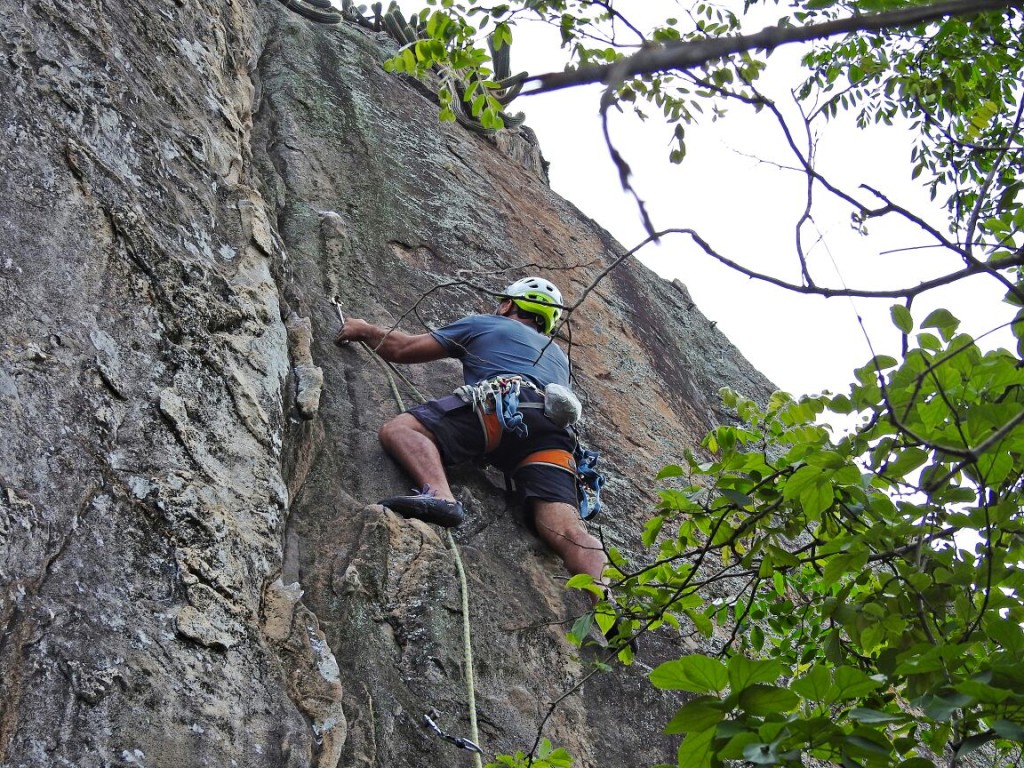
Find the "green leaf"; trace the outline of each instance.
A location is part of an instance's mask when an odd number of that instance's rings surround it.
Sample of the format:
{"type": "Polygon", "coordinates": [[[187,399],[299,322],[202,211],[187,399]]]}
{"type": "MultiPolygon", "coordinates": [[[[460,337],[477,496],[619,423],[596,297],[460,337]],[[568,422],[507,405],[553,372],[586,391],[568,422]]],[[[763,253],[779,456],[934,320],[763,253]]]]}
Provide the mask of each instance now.
{"type": "Polygon", "coordinates": [[[908,309],[902,305],[893,305],[890,309],[891,316],[893,324],[904,334],[909,334],[913,328],[913,319],[908,309]]]}
{"type": "Polygon", "coordinates": [[[829,559],[825,567],[822,579],[826,583],[838,583],[845,577],[858,574],[866,563],[869,553],[866,547],[852,553],[837,555],[829,559]]]}
{"type": "Polygon", "coordinates": [[[776,594],[781,597],[785,595],[786,589],[786,579],[782,572],[776,570],[772,575],[772,581],[776,594]]]}
{"type": "Polygon", "coordinates": [[[725,665],[716,659],[697,654],[662,663],[647,675],[655,687],[667,690],[683,690],[698,693],[718,693],[725,689],[728,683],[728,675],[725,665]]]}
{"type": "Polygon", "coordinates": [[[743,758],[748,762],[757,765],[767,765],[771,766],[780,764],[780,759],[776,751],[776,745],[758,742],[746,745],[743,750],[743,758]]]}
{"type": "Polygon", "coordinates": [[[855,668],[846,666],[838,666],[835,671],[835,682],[838,692],[837,700],[847,700],[859,698],[877,689],[882,686],[882,682],[855,668]]]}
{"type": "Polygon", "coordinates": [[[651,547],[657,538],[663,527],[665,522],[665,517],[659,515],[654,517],[647,521],[644,528],[642,539],[644,546],[651,547]]]}
{"type": "Polygon", "coordinates": [[[761,716],[767,716],[791,711],[796,708],[800,701],[800,697],[791,690],[774,686],[761,684],[755,684],[744,689],[739,695],[738,701],[739,707],[754,715],[761,716]]]}
{"type": "Polygon", "coordinates": [[[595,580],[593,576],[589,574],[581,573],[573,576],[566,582],[566,586],[570,588],[584,588],[594,583],[595,580]]]}
{"type": "Polygon", "coordinates": [[[992,721],[992,728],[999,737],[1014,741],[1020,744],[1024,744],[1024,727],[1015,723],[1002,719],[992,721]]]}
{"type": "Polygon", "coordinates": [[[849,715],[853,720],[864,723],[874,724],[881,723],[904,722],[908,719],[908,716],[903,714],[896,714],[868,708],[856,707],[850,710],[849,715]]]}
{"type": "Polygon", "coordinates": [[[684,475],[684,471],[681,466],[674,464],[670,464],[661,469],[656,476],[656,480],[661,480],[673,477],[679,477],[684,475]]]}
{"type": "Polygon", "coordinates": [[[794,691],[808,700],[825,704],[829,704],[834,701],[837,690],[833,685],[832,677],[828,669],[820,664],[816,664],[803,676],[794,680],[790,684],[790,689],[794,691]]]}
{"type": "Polygon", "coordinates": [[[751,506],[753,503],[753,499],[749,496],[733,489],[723,488],[720,493],[738,506],[744,508],[751,506]]]}
{"type": "Polygon", "coordinates": [[[955,753],[955,758],[959,759],[974,752],[997,737],[995,733],[984,733],[973,735],[963,740],[955,753]]]}
{"type": "Polygon", "coordinates": [[[713,729],[725,717],[725,709],[722,701],[716,697],[702,696],[689,702],[679,709],[665,729],[665,734],[676,734],[713,729]]]}
{"type": "MultiPolygon", "coordinates": [[[[720,737],[727,736],[729,740],[717,752],[716,757],[721,760],[738,760],[743,758],[744,752],[747,746],[751,744],[761,744],[762,740],[756,732],[745,730],[736,733],[722,734],[726,726],[724,725],[718,729],[717,735],[720,737]]],[[[733,725],[733,723],[729,723],[725,725],[733,725]]]]}
{"type": "Polygon", "coordinates": [[[854,733],[843,738],[848,750],[859,756],[889,758],[892,752],[892,746],[882,733],[861,728],[854,733]]]}
{"type": "Polygon", "coordinates": [[[577,619],[573,624],[568,636],[570,640],[576,647],[580,647],[588,635],[594,623],[594,612],[588,612],[577,619]]]}
{"type": "Polygon", "coordinates": [[[409,47],[402,50],[400,55],[401,59],[402,71],[410,74],[416,72],[416,57],[413,51],[409,47]]]}
{"type": "Polygon", "coordinates": [[[685,608],[684,612],[701,636],[707,638],[712,636],[714,628],[711,621],[707,616],[702,613],[689,608],[685,608]]]}
{"type": "Polygon", "coordinates": [[[791,502],[799,501],[802,495],[807,491],[813,489],[822,482],[824,475],[820,468],[811,466],[805,466],[800,468],[786,481],[783,493],[784,499],[791,502]]]}
{"type": "Polygon", "coordinates": [[[688,734],[677,751],[677,765],[681,768],[711,768],[714,751],[712,743],[715,735],[715,729],[709,729],[704,731],[696,731],[688,734]]]}
{"type": "Polygon", "coordinates": [[[951,339],[959,325],[960,321],[947,310],[939,308],[929,314],[921,324],[922,329],[927,328],[935,328],[939,330],[942,336],[947,342],[951,339]]]}
{"type": "Polygon", "coordinates": [[[753,660],[741,655],[735,655],[729,659],[727,665],[729,686],[734,693],[742,691],[749,686],[762,683],[774,683],[782,675],[788,671],[785,665],[775,660],[753,660]]]}
{"type": "Polygon", "coordinates": [[[944,696],[929,695],[919,698],[916,703],[923,708],[926,715],[932,719],[940,722],[950,720],[957,711],[973,703],[973,697],[964,694],[952,693],[944,696]]]}

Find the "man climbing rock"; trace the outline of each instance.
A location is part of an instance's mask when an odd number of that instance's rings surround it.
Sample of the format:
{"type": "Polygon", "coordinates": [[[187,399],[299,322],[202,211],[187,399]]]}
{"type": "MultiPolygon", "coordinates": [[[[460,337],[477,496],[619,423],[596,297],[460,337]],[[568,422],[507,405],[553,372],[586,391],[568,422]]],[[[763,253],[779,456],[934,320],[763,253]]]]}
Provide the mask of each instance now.
{"type": "Polygon", "coordinates": [[[417,495],[387,498],[380,503],[401,514],[446,527],[457,527],[464,519],[463,505],[453,496],[443,467],[482,457],[514,479],[515,491],[531,515],[540,538],[560,557],[570,574],[588,573],[599,581],[606,561],[600,543],[581,522],[572,454],[576,437],[566,425],[578,417],[578,402],[569,390],[569,364],[566,355],[550,338],[561,315],[562,296],[556,286],[541,277],[527,277],[508,285],[494,314],[468,316],[438,330],[415,335],[383,328],[360,319],[347,319],[335,342],[363,341],[385,360],[395,363],[420,363],[451,357],[462,361],[465,384],[454,394],[414,407],[382,425],[378,434],[382,445],[423,490],[417,495]]]}

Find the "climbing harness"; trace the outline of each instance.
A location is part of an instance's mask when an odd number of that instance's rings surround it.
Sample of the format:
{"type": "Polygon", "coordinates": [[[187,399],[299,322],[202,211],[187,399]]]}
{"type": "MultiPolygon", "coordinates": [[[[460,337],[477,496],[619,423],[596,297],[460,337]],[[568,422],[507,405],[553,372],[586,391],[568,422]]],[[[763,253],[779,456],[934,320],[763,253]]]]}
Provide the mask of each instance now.
{"type": "Polygon", "coordinates": [[[576,481],[580,517],[584,520],[592,520],[601,512],[602,505],[600,494],[605,481],[605,477],[596,470],[595,466],[600,456],[599,452],[582,448],[578,441],[573,452],[560,449],[547,449],[528,454],[505,478],[510,491],[514,486],[515,476],[524,467],[534,465],[548,466],[566,471],[573,475],[576,481]]]}
{"type": "MultiPolygon", "coordinates": [[[[485,439],[485,453],[490,453],[498,447],[505,431],[510,431],[519,437],[528,437],[528,430],[520,410],[526,408],[542,408],[547,416],[561,427],[570,428],[580,419],[582,409],[578,399],[568,388],[555,384],[548,385],[543,392],[530,380],[518,375],[506,375],[483,381],[475,385],[463,385],[453,392],[473,408],[479,419],[485,439]],[[523,387],[541,394],[543,402],[521,402],[520,398],[523,387]]],[[[601,509],[600,493],[605,480],[595,467],[599,457],[599,452],[583,448],[573,429],[576,440],[573,452],[560,449],[547,449],[528,454],[506,477],[507,488],[511,491],[514,486],[515,475],[524,467],[539,464],[567,471],[575,478],[578,492],[580,516],[584,520],[594,519],[601,509]]]]}
{"type": "Polygon", "coordinates": [[[526,437],[529,433],[520,410],[533,408],[542,409],[548,418],[561,428],[571,427],[581,419],[582,407],[577,397],[567,387],[553,383],[546,386],[543,391],[527,378],[519,375],[502,375],[476,384],[459,386],[454,392],[478,414],[485,437],[485,453],[489,453],[497,448],[504,432],[511,431],[519,437],[526,437]],[[522,388],[534,391],[542,398],[540,402],[521,402],[522,388]]]}
{"type": "Polygon", "coordinates": [[[524,407],[543,407],[541,403],[520,403],[520,397],[523,386],[538,392],[537,387],[529,380],[517,375],[501,376],[472,385],[463,385],[454,390],[454,394],[470,405],[477,414],[485,436],[485,453],[489,453],[497,448],[505,431],[510,431],[520,437],[528,437],[529,431],[519,410],[524,407]]]}
{"type": "MultiPolygon", "coordinates": [[[[482,755],[484,754],[481,748],[471,740],[459,737],[454,737],[442,730],[428,714],[424,714],[423,719],[425,726],[430,728],[437,735],[463,749],[482,755]]],[[[436,717],[437,712],[433,712],[436,717]]]]}

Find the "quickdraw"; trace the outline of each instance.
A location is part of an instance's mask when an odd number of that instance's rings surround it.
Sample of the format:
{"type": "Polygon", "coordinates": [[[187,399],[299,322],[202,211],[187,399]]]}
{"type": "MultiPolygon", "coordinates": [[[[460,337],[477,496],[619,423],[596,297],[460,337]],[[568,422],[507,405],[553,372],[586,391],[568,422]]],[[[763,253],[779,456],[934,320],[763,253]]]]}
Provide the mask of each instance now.
{"type": "Polygon", "coordinates": [[[595,469],[600,454],[596,451],[584,449],[577,445],[577,486],[580,497],[580,514],[582,519],[588,520],[597,516],[601,509],[601,503],[600,494],[606,478],[595,469]]]}
{"type": "Polygon", "coordinates": [[[467,738],[451,736],[439,727],[428,714],[423,714],[424,725],[429,728],[437,735],[459,748],[482,755],[484,754],[483,750],[475,743],[467,738]]]}

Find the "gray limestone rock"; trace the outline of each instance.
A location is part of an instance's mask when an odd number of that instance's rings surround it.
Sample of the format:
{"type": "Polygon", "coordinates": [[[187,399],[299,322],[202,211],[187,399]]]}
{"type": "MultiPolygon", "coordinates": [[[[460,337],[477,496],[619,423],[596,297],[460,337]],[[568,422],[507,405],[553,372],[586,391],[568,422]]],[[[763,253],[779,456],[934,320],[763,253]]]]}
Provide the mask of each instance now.
{"type": "MultiPolygon", "coordinates": [[[[360,346],[334,347],[336,295],[349,313],[415,331],[492,307],[486,292],[527,271],[547,273],[574,300],[622,248],[543,183],[543,165],[528,132],[491,139],[437,121],[437,109],[421,88],[382,70],[388,39],[355,25],[320,26],[269,0],[116,0],[101,4],[24,0],[0,5],[0,35],[5,65],[0,81],[0,297],[0,767],[385,766],[466,765],[469,757],[421,726],[424,713],[453,734],[468,736],[461,602],[451,551],[437,530],[371,505],[409,484],[376,444],[376,428],[419,393],[443,395],[460,381],[455,362],[409,367],[395,384],[360,346]]],[[[573,319],[571,352],[586,413],[586,434],[610,474],[600,526],[607,542],[634,552],[655,491],[651,477],[719,420],[717,392],[725,384],[762,398],[771,388],[685,296],[634,262],[625,262],[594,292],[573,319]]],[[[591,660],[565,640],[566,627],[587,603],[565,589],[560,563],[540,544],[492,474],[470,467],[452,472],[470,516],[454,536],[468,573],[480,741],[488,756],[529,748],[550,704],[582,678],[591,660]]],[[[652,695],[643,669],[685,649],[683,640],[666,636],[649,642],[640,665],[593,678],[555,709],[544,732],[586,767],[654,764],[674,754],[673,742],[656,732],[678,704],[652,695]]]]}

